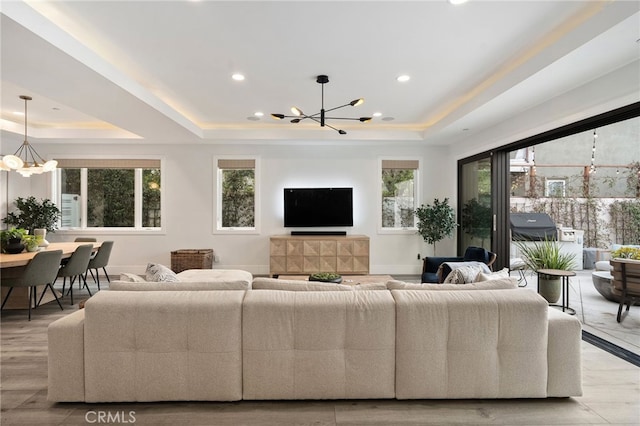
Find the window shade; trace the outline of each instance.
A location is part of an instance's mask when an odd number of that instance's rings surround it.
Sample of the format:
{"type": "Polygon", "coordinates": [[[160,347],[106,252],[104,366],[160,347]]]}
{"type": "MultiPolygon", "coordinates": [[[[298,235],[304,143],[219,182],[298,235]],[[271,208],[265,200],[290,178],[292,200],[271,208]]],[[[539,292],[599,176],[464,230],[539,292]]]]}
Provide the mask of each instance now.
{"type": "Polygon", "coordinates": [[[58,168],[98,168],[102,169],[109,168],[123,169],[132,168],[138,168],[149,169],[160,168],[161,162],[159,159],[57,159],[58,163],[58,168]]]}
{"type": "Polygon", "coordinates": [[[218,169],[255,169],[255,159],[218,159],[218,169]]]}
{"type": "Polygon", "coordinates": [[[417,170],[419,167],[419,160],[382,160],[382,169],[413,169],[417,170]]]}

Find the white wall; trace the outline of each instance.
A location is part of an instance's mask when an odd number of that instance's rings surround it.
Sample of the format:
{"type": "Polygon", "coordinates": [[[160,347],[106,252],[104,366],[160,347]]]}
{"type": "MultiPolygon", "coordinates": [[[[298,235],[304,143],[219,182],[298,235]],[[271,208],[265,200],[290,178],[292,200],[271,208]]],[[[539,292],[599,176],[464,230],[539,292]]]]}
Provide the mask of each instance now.
{"type": "MultiPolygon", "coordinates": [[[[31,141],[43,157],[68,154],[105,155],[160,155],[165,157],[165,178],[163,184],[166,207],[162,220],[166,231],[160,235],[113,233],[99,234],[98,239],[116,241],[110,262],[109,273],[142,272],[150,260],[170,265],[170,251],[184,248],[213,248],[221,261],[213,267],[229,269],[244,269],[256,274],[269,274],[269,235],[289,233],[282,223],[283,209],[282,188],[296,186],[349,186],[354,188],[354,227],[346,229],[349,234],[364,234],[371,238],[370,273],[401,274],[418,274],[421,270],[421,262],[417,260],[417,254],[431,254],[431,247],[426,245],[417,233],[400,235],[378,234],[378,199],[380,192],[377,167],[380,156],[418,158],[423,160],[422,184],[422,203],[431,203],[434,199],[448,197],[455,207],[456,165],[447,148],[422,146],[414,143],[402,144],[395,141],[368,143],[334,141],[293,145],[237,143],[223,144],[156,145],[147,143],[113,144],[69,144],[31,141]],[[223,235],[214,233],[214,175],[213,158],[217,155],[254,155],[260,158],[261,231],[255,235],[223,235]]],[[[50,197],[50,174],[25,178],[13,173],[1,172],[8,181],[8,191],[1,196],[10,202],[18,196],[50,197]]],[[[59,231],[47,237],[48,241],[71,241],[79,233],[59,231]]],[[[438,244],[438,254],[455,253],[455,242],[453,238],[438,244]]]]}

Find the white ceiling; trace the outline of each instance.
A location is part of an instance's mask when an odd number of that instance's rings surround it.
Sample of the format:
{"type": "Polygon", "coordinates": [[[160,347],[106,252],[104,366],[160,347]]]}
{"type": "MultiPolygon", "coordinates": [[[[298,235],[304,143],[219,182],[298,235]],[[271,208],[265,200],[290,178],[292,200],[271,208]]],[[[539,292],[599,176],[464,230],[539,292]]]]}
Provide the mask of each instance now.
{"type": "Polygon", "coordinates": [[[446,1],[182,1],[1,1],[1,121],[4,132],[23,134],[24,118],[13,113],[24,109],[22,93],[34,97],[28,106],[29,138],[90,141],[119,140],[129,143],[210,142],[237,140],[301,141],[322,139],[397,140],[446,145],[494,127],[620,69],[631,69],[613,81],[607,91],[624,98],[639,101],[640,74],[640,1],[472,1],[455,7],[446,1]],[[341,117],[360,117],[383,113],[368,123],[332,120],[327,123],[347,131],[344,137],[311,121],[297,124],[270,119],[269,113],[290,114],[289,107],[296,105],[309,114],[320,112],[321,86],[315,82],[317,74],[328,74],[330,81],[324,88],[326,109],[363,97],[364,105],[339,109],[331,114],[341,117]],[[410,82],[400,83],[395,80],[400,73],[412,76],[410,82]],[[240,83],[230,78],[235,71],[247,77],[240,83]],[[254,112],[263,111],[265,116],[256,120],[254,112]]]}

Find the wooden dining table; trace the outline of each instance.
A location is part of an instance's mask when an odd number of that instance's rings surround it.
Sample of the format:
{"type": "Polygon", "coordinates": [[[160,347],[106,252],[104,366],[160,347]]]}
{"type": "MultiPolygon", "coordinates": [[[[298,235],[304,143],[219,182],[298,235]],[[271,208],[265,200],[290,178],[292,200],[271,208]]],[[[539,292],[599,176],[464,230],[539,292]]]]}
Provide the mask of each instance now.
{"type": "MultiPolygon", "coordinates": [[[[25,252],[14,254],[0,253],[0,275],[7,277],[13,277],[22,273],[25,267],[38,252],[25,252]]],[[[70,258],[78,246],[88,244],[93,244],[93,252],[97,251],[102,243],[100,242],[58,242],[56,243],[51,243],[45,248],[40,249],[45,251],[58,250],[62,250],[62,258],[70,258]]],[[[29,298],[28,288],[15,287],[4,308],[5,309],[24,309],[28,308],[29,298]]],[[[46,303],[56,299],[48,291],[43,298],[41,303],[46,303]]],[[[0,300],[4,300],[4,298],[9,289],[5,287],[1,287],[0,300]]],[[[45,286],[37,286],[38,295],[42,292],[45,286]]]]}

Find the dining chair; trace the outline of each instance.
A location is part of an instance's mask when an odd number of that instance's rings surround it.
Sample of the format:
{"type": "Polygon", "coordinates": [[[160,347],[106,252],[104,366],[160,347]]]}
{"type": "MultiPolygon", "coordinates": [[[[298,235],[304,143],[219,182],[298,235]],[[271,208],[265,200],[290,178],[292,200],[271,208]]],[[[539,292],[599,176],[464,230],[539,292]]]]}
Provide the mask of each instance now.
{"type": "MultiPolygon", "coordinates": [[[[100,292],[99,269],[102,268],[106,277],[108,282],[111,283],[106,269],[110,256],[114,241],[103,241],[96,254],[90,259],[87,270],[91,275],[94,280],[97,284],[98,289],[100,292]],[[95,277],[92,271],[95,270],[96,272],[95,277]]],[[[85,278],[86,280],[86,273],[85,278]]]]}
{"type": "Polygon", "coordinates": [[[97,242],[97,239],[94,237],[76,237],[74,241],[75,242],[97,242]]]}
{"type": "Polygon", "coordinates": [[[83,283],[80,288],[85,287],[91,297],[91,292],[86,282],[85,277],[87,269],[93,249],[93,244],[85,244],[77,247],[74,252],[66,263],[62,265],[58,272],[57,276],[63,278],[63,282],[62,293],[64,294],[66,283],[66,278],[69,277],[70,279],[69,291],[66,293],[71,295],[70,296],[71,305],[73,305],[73,284],[75,279],[82,280],[83,283]]]}
{"type": "Polygon", "coordinates": [[[10,287],[2,303],[0,309],[4,308],[7,301],[14,288],[19,287],[28,287],[29,291],[28,316],[29,322],[31,319],[31,307],[36,308],[40,303],[47,289],[50,289],[61,309],[63,309],[62,305],[52,285],[56,278],[62,256],[62,250],[39,251],[25,267],[23,273],[16,277],[6,277],[3,275],[0,280],[2,287],[10,287]],[[37,286],[45,285],[39,300],[36,303],[36,298],[37,286]]]}

